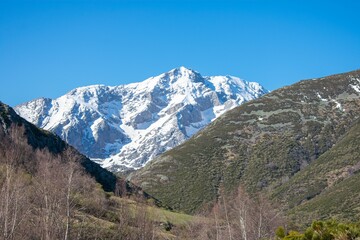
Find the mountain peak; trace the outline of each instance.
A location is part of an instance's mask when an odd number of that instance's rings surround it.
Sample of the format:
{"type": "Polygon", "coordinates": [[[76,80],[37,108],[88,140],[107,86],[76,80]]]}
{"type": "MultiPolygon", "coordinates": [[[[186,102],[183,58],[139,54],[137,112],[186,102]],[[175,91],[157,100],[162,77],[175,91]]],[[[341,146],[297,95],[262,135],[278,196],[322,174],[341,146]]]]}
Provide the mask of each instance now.
{"type": "Polygon", "coordinates": [[[193,70],[185,67],[183,66],[179,66],[181,67],[175,68],[173,69],[163,75],[159,75],[164,77],[170,80],[175,80],[182,79],[187,81],[196,82],[203,82],[204,80],[204,79],[199,72],[193,70]]]}
{"type": "Polygon", "coordinates": [[[193,73],[197,73],[197,72],[191,69],[184,66],[180,66],[180,67],[175,68],[169,71],[172,72],[176,72],[186,74],[186,73],[189,74],[193,73]]]}
{"type": "Polygon", "coordinates": [[[138,168],[161,153],[174,147],[183,142],[226,111],[266,93],[262,88],[254,89],[248,84],[233,77],[202,77],[198,72],[182,66],[160,75],[135,83],[113,87],[96,85],[75,89],[68,94],[51,101],[42,101],[40,105],[33,101],[15,108],[24,118],[45,129],[53,131],[92,159],[115,171],[121,170],[121,166],[132,168],[138,168]]]}

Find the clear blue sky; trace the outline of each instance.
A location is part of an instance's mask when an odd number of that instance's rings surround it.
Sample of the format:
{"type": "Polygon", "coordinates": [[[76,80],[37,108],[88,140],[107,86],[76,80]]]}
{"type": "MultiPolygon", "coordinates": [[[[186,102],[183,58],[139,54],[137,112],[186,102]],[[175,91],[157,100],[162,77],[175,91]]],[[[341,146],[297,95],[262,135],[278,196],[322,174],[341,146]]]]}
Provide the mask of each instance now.
{"type": "Polygon", "coordinates": [[[300,80],[353,70],[360,68],[360,1],[323,1],[291,0],[283,1],[271,0],[207,1],[203,0],[183,1],[174,0],[152,1],[116,1],[106,0],[100,1],[23,0],[0,0],[0,100],[12,106],[39,97],[47,97],[56,98],[76,87],[94,84],[117,85],[140,81],[179,66],[184,66],[196,70],[204,75],[234,75],[249,81],[258,81],[268,89],[273,90],[300,80]]]}

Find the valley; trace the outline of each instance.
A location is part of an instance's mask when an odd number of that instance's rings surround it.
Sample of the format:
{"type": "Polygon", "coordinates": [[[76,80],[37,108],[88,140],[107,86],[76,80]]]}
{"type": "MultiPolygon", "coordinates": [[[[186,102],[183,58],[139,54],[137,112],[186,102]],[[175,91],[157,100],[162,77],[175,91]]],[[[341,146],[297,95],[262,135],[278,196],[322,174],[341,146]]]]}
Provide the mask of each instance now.
{"type": "MultiPolygon", "coordinates": [[[[191,136],[188,140],[156,157],[143,167],[129,174],[124,172],[119,176],[101,167],[96,161],[87,157],[53,133],[39,128],[21,117],[10,106],[0,103],[0,157],[0,184],[2,197],[0,207],[0,222],[5,239],[33,238],[54,239],[95,239],[233,239],[302,239],[322,233],[337,237],[341,235],[358,236],[359,202],[360,153],[358,147],[360,139],[360,74],[359,70],[316,79],[306,80],[271,92],[230,109],[191,136]]],[[[36,106],[43,99],[22,106],[36,106]]],[[[41,113],[46,107],[40,104],[41,108],[41,113]]],[[[43,117],[44,122],[50,117],[43,117]]]]}

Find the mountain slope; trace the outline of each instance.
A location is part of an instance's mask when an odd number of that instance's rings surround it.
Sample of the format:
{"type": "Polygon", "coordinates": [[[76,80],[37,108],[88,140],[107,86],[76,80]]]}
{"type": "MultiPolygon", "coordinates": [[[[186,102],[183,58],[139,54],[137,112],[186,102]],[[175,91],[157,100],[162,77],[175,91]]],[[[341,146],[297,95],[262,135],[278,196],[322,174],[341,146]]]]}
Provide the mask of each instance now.
{"type": "Polygon", "coordinates": [[[183,142],[226,111],[268,92],[256,82],[247,82],[235,77],[226,76],[204,77],[194,71],[181,67],[158,76],[150,78],[142,82],[112,87],[99,85],[78,88],[55,100],[41,98],[18,106],[14,109],[24,118],[40,127],[54,132],[81,152],[104,166],[114,171],[142,167],[145,163],[161,153],[174,147],[183,142]]]}
{"type": "MultiPolygon", "coordinates": [[[[216,200],[223,189],[228,192],[233,190],[240,184],[244,184],[249,191],[263,191],[273,193],[284,184],[292,180],[296,173],[304,171],[313,163],[334,146],[347,134],[360,116],[360,70],[331,76],[323,78],[304,81],[295,84],[272,92],[260,98],[244,104],[224,114],[208,126],[183,144],[165,153],[137,172],[132,177],[133,181],[140,185],[150,193],[172,206],[187,212],[196,212],[205,204],[216,200]]],[[[284,205],[292,200],[285,197],[284,205]]],[[[312,186],[306,185],[301,186],[309,190],[312,186]]]]}
{"type": "Polygon", "coordinates": [[[299,172],[286,183],[275,190],[272,197],[286,203],[291,210],[290,215],[299,222],[310,222],[314,219],[339,218],[343,220],[349,220],[356,221],[360,216],[360,211],[359,207],[360,199],[360,152],[358,148],[360,145],[360,121],[358,120],[339,142],[313,162],[305,169],[299,172]]]}
{"type": "MultiPolygon", "coordinates": [[[[13,124],[19,127],[23,127],[25,132],[24,133],[27,139],[28,144],[34,149],[42,149],[46,148],[50,152],[54,154],[59,154],[64,153],[66,149],[71,147],[58,137],[50,132],[40,129],[18,116],[14,110],[10,107],[0,102],[0,118],[1,132],[4,134],[0,134],[0,140],[4,142],[7,137],[7,133],[13,124]]],[[[72,149],[74,153],[74,158],[78,159],[79,163],[82,165],[86,172],[97,180],[103,187],[105,191],[115,191],[116,185],[116,176],[108,171],[79,153],[74,149],[72,149]]],[[[31,165],[32,161],[28,161],[23,164],[31,165]]]]}

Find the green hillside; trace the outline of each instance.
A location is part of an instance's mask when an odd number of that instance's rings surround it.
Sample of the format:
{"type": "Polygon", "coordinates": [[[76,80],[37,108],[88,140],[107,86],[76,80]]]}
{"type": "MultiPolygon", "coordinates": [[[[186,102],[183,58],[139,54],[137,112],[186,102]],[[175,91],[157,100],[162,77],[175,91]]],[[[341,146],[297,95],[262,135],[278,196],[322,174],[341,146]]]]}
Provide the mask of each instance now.
{"type": "Polygon", "coordinates": [[[359,219],[360,215],[360,210],[359,206],[360,200],[360,153],[359,149],[360,143],[360,122],[358,121],[336,145],[303,170],[298,173],[285,184],[278,188],[274,192],[273,197],[287,203],[290,210],[290,214],[294,220],[299,219],[309,222],[316,219],[338,218],[342,220],[350,220],[355,221],[359,219]]]}
{"type": "MultiPolygon", "coordinates": [[[[266,192],[273,196],[274,202],[281,202],[286,209],[291,209],[306,200],[326,191],[326,177],[313,176],[312,169],[313,164],[323,161],[333,161],[331,150],[338,145],[340,150],[351,149],[351,156],[358,154],[358,148],[347,144],[344,137],[352,131],[358,131],[357,124],[360,113],[360,70],[317,79],[302,81],[293,85],[272,92],[256,100],[249,102],[226,113],[188,141],[176,148],[167,152],[142,169],[131,176],[132,180],[143,187],[146,191],[158,198],[166,204],[180,210],[191,213],[201,210],[204,205],[215,201],[219,196],[221,191],[232,192],[240,184],[244,184],[249,192],[266,192]],[[291,183],[301,176],[309,182],[311,178],[304,176],[308,174],[318,180],[308,184],[300,180],[298,187],[291,183]],[[296,191],[304,193],[299,195],[296,191]]],[[[349,166],[343,162],[349,158],[338,158],[342,166],[349,166]]],[[[337,167],[334,161],[333,169],[328,171],[334,171],[337,167]]],[[[356,163],[355,159],[349,164],[356,163]]]]}

